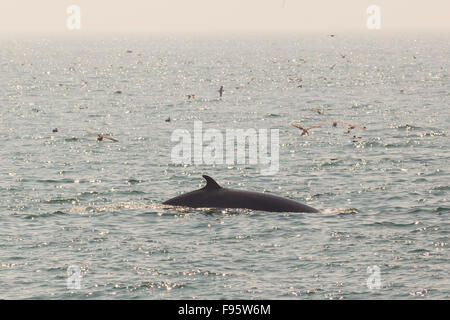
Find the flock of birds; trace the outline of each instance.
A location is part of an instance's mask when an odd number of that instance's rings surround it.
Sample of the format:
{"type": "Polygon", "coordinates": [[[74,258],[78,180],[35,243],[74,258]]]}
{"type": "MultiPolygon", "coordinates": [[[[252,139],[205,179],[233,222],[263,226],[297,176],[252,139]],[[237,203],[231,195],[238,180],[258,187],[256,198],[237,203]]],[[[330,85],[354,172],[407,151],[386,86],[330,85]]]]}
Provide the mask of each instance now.
{"type": "MultiPolygon", "coordinates": [[[[350,133],[350,131],[354,129],[358,129],[365,130],[366,128],[367,127],[363,127],[355,125],[354,125],[340,121],[328,120],[322,120],[320,121],[325,121],[332,122],[332,127],[337,127],[338,124],[343,124],[341,125],[347,126],[348,130],[344,133],[350,133]]],[[[307,128],[305,128],[295,123],[291,123],[291,125],[301,130],[301,136],[308,135],[309,135],[309,130],[315,128],[319,128],[322,126],[314,125],[316,126],[311,126],[307,128]]],[[[353,136],[355,137],[353,138],[361,138],[359,137],[353,136]]]]}
{"type": "MultiPolygon", "coordinates": [[[[359,129],[363,130],[367,128],[363,126],[354,125],[340,121],[328,120],[320,120],[323,121],[332,122],[332,127],[336,127],[340,124],[347,127],[346,134],[350,133],[352,129],[359,129]]],[[[322,126],[316,125],[308,127],[304,127],[299,124],[295,123],[291,123],[292,126],[297,128],[301,131],[300,136],[308,136],[311,129],[319,128],[322,126]]],[[[105,139],[115,142],[118,142],[118,140],[100,133],[94,132],[88,132],[88,134],[97,136],[97,141],[102,141],[105,139]]],[[[300,78],[289,78],[289,82],[297,82],[298,89],[302,87],[302,85],[298,83],[303,80],[300,78]]],[[[322,110],[316,109],[312,109],[312,111],[320,115],[324,115],[325,111],[323,108],[322,110]]],[[[224,92],[224,88],[222,85],[218,91],[220,99],[222,97],[224,92]]],[[[186,94],[188,100],[195,99],[195,94],[186,94]]],[[[165,118],[165,122],[170,122],[172,118],[169,117],[165,118]]],[[[328,37],[333,38],[337,36],[334,34],[329,34],[328,37]]],[[[116,94],[122,94],[122,91],[118,90],[113,93],[116,94]]],[[[341,53],[339,54],[345,60],[347,56],[341,53]]],[[[401,88],[400,93],[404,93],[407,91],[401,88]]],[[[54,128],[52,132],[58,132],[58,128],[54,128]]],[[[126,53],[132,53],[133,51],[127,49],[126,53]]],[[[337,64],[333,64],[330,68],[332,70],[337,64]]],[[[306,62],[306,59],[298,59],[302,62],[306,62]]],[[[353,136],[354,140],[362,137],[353,136]]],[[[255,80],[254,76],[248,83],[255,80]]],[[[328,79],[325,77],[319,77],[325,80],[328,79]]],[[[242,88],[241,86],[237,86],[236,89],[242,88]]],[[[71,71],[74,71],[73,67],[71,67],[71,71]]],[[[413,56],[414,60],[418,57],[413,56]]],[[[349,62],[348,58],[346,62],[349,62]]],[[[86,85],[87,82],[84,81],[86,85]]]]}
{"type": "MultiPolygon", "coordinates": [[[[367,128],[339,121],[329,120],[320,120],[323,121],[332,122],[332,127],[337,127],[340,123],[348,128],[345,133],[350,133],[351,130],[355,129],[359,129],[363,130],[367,128]]],[[[298,128],[301,131],[300,136],[308,136],[311,129],[320,128],[321,126],[317,125],[311,126],[306,128],[296,123],[291,123],[291,126],[298,128]]],[[[118,140],[109,136],[100,133],[88,131],[88,134],[97,136],[97,141],[102,141],[105,139],[115,142],[118,142],[118,140]]],[[[312,111],[322,116],[325,112],[324,108],[321,110],[317,109],[312,109],[312,111]]],[[[218,91],[220,98],[222,98],[224,92],[224,88],[225,87],[221,86],[218,91]]],[[[300,78],[289,78],[289,82],[300,82],[303,80],[300,78]]],[[[188,100],[195,99],[195,94],[186,94],[188,100]]],[[[165,122],[171,122],[171,117],[165,118],[165,122]]],[[[123,91],[118,90],[113,93],[116,94],[121,94],[123,91]]],[[[346,55],[340,54],[340,55],[344,60],[346,57],[346,55]]],[[[335,34],[327,35],[332,38],[336,36],[335,34]]],[[[57,127],[52,130],[54,133],[58,131],[57,127]]],[[[335,64],[330,67],[330,69],[335,69],[333,68],[337,65],[335,64]]],[[[358,139],[362,137],[353,136],[354,139],[358,139]]],[[[127,53],[132,53],[132,50],[127,50],[127,53]]],[[[256,78],[251,78],[249,83],[255,79],[256,78]]],[[[303,59],[299,59],[305,62],[307,61],[303,59]]],[[[301,84],[296,87],[302,87],[301,84]]],[[[404,90],[399,90],[403,93],[404,93],[404,90]]],[[[240,86],[235,88],[237,89],[241,87],[240,86]]],[[[415,55],[413,59],[416,59],[415,55]]],[[[327,78],[323,77],[325,80],[327,78]]]]}
{"type": "MultiPolygon", "coordinates": [[[[338,124],[342,124],[348,128],[346,132],[344,133],[349,133],[354,129],[358,129],[365,130],[366,128],[365,126],[363,127],[357,125],[353,125],[345,122],[340,121],[328,120],[320,120],[323,121],[330,122],[332,123],[332,127],[337,127],[338,124]]],[[[291,125],[301,130],[301,136],[308,135],[309,135],[309,130],[314,128],[318,128],[322,127],[317,125],[306,128],[305,128],[299,125],[300,124],[291,123],[291,125]]],[[[325,111],[325,110],[312,109],[312,111],[321,115],[324,115],[325,111]]],[[[353,138],[361,138],[359,137],[353,136],[355,137],[353,138]]]]}
{"type": "MultiPolygon", "coordinates": [[[[332,127],[337,127],[338,124],[341,124],[347,127],[347,131],[345,133],[349,133],[354,129],[358,129],[365,130],[366,128],[365,126],[363,127],[357,125],[353,125],[345,122],[340,121],[328,120],[320,120],[323,121],[332,122],[332,127]]],[[[301,130],[301,136],[308,136],[309,134],[309,130],[315,128],[320,128],[321,126],[316,125],[305,128],[295,123],[291,123],[292,126],[297,128],[301,130]]],[[[324,115],[325,113],[325,109],[320,110],[318,109],[310,109],[314,112],[319,114],[320,115],[324,115]]],[[[188,100],[193,99],[195,99],[195,94],[187,94],[187,96],[188,100]]],[[[218,91],[220,96],[221,97],[222,97],[224,90],[222,85],[218,91]]],[[[171,121],[170,117],[169,117],[165,119],[166,123],[171,121]]],[[[354,139],[358,139],[362,137],[353,136],[354,139]]]]}
{"type": "MultiPolygon", "coordinates": [[[[320,120],[322,121],[331,122],[333,127],[337,127],[340,123],[348,128],[345,133],[349,134],[352,129],[359,129],[364,130],[367,128],[356,125],[354,125],[340,121],[328,120],[320,120]]],[[[291,126],[298,128],[301,132],[301,136],[309,136],[309,130],[322,127],[318,125],[311,126],[306,128],[301,126],[300,124],[294,123],[292,121],[291,126]]],[[[102,141],[105,139],[115,142],[119,142],[119,140],[103,134],[95,132],[89,131],[88,130],[88,134],[97,136],[97,141],[102,141]]],[[[325,115],[325,109],[320,110],[318,109],[312,109],[310,110],[321,115],[325,115]]],[[[222,85],[218,91],[220,97],[222,98],[224,89],[222,85]]],[[[195,99],[195,94],[187,94],[188,100],[195,99]]],[[[170,117],[165,118],[166,123],[171,121],[170,117]]],[[[55,128],[51,131],[54,133],[58,132],[58,128],[55,128]]],[[[362,137],[353,136],[354,139],[358,139],[362,137]]],[[[116,91],[115,94],[121,93],[120,91],[116,91]]]]}
{"type": "MultiPolygon", "coordinates": [[[[109,136],[105,135],[104,134],[90,131],[87,131],[88,134],[97,136],[97,141],[102,141],[105,139],[115,142],[119,142],[120,141],[116,139],[109,136]]],[[[218,91],[220,97],[222,97],[224,90],[223,86],[222,85],[218,91]]],[[[195,99],[195,94],[188,94],[187,96],[188,100],[191,99],[195,99]]],[[[52,131],[53,133],[57,133],[58,132],[58,128],[53,128],[52,131]]],[[[113,92],[116,94],[120,94],[122,93],[120,90],[113,92]]],[[[170,117],[169,117],[165,119],[166,122],[170,122],[171,121],[170,117]]]]}
{"type": "MultiPolygon", "coordinates": [[[[339,123],[340,124],[347,127],[347,131],[345,132],[346,134],[350,133],[352,129],[358,129],[365,130],[366,128],[365,126],[361,126],[355,125],[340,121],[330,120],[320,120],[326,122],[331,122],[332,127],[337,127],[339,123]]],[[[292,121],[291,126],[298,128],[301,132],[300,135],[303,136],[308,136],[309,134],[309,130],[312,129],[316,128],[320,128],[322,126],[317,125],[311,126],[306,128],[301,126],[300,124],[294,123],[292,121]]],[[[312,111],[317,113],[321,115],[322,115],[326,112],[324,110],[312,109],[312,111]]],[[[358,139],[362,139],[360,138],[362,137],[354,135],[352,141],[354,142],[358,142],[358,139]]],[[[338,160],[336,159],[330,159],[333,160],[338,160]]]]}
{"type": "MultiPolygon", "coordinates": [[[[97,141],[103,141],[105,139],[115,142],[119,142],[120,141],[116,139],[109,136],[107,136],[103,134],[95,132],[88,131],[88,134],[97,136],[97,141]]],[[[52,131],[53,133],[57,133],[58,132],[58,128],[53,128],[52,131]]]]}
{"type": "MultiPolygon", "coordinates": [[[[347,127],[346,134],[350,133],[352,129],[359,129],[363,130],[367,127],[350,124],[341,121],[327,120],[320,120],[322,121],[331,122],[333,127],[337,127],[339,124],[347,127]]],[[[319,128],[322,126],[316,125],[308,127],[304,127],[297,123],[291,123],[292,126],[297,128],[301,130],[300,135],[303,136],[308,136],[311,129],[319,128]]],[[[118,140],[100,133],[94,132],[88,132],[88,134],[97,136],[97,141],[102,141],[105,139],[115,142],[118,142],[118,140]]],[[[298,83],[303,80],[300,78],[289,78],[289,82],[297,82],[297,87],[301,89],[302,85],[298,83]]],[[[312,109],[312,111],[320,115],[324,115],[325,111],[323,108],[322,110],[316,109],[312,109]]],[[[222,85],[218,91],[220,99],[222,97],[224,92],[224,88],[222,85]]],[[[186,95],[188,100],[195,99],[195,94],[190,93],[186,95]]],[[[345,59],[348,57],[340,52],[341,59],[345,59]]],[[[165,118],[165,122],[171,122],[171,117],[165,118]]],[[[337,36],[334,34],[329,34],[328,37],[333,38],[337,36]]],[[[123,92],[118,90],[113,93],[117,94],[121,94],[123,92]]],[[[330,68],[332,70],[337,64],[333,64],[330,68]]],[[[354,140],[362,137],[353,136],[354,140]]],[[[403,89],[399,92],[404,93],[407,91],[403,89]]],[[[127,53],[132,53],[132,50],[127,50],[127,53]]],[[[52,131],[57,133],[57,127],[52,131]]],[[[255,79],[256,78],[251,78],[249,83],[255,79]]],[[[299,60],[303,62],[307,61],[303,59],[299,60]]],[[[237,86],[236,89],[240,89],[240,86],[237,86]]],[[[416,60],[416,55],[412,57],[416,60]]],[[[326,77],[321,77],[325,80],[326,80],[326,77]]],[[[348,58],[346,62],[349,62],[348,58]]]]}

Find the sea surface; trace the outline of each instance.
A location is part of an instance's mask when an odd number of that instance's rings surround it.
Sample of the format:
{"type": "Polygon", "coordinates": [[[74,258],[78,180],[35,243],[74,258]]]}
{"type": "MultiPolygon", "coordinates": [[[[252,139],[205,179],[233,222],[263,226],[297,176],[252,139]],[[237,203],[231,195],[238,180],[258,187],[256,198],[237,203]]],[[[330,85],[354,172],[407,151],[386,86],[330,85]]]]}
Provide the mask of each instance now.
{"type": "Polygon", "coordinates": [[[450,299],[449,202],[450,184],[450,111],[450,33],[384,33],[380,31],[357,34],[309,34],[218,36],[77,36],[69,32],[64,36],[42,36],[0,39],[0,299],[450,299]],[[170,139],[177,128],[194,134],[194,121],[201,122],[204,130],[251,129],[279,129],[279,171],[272,175],[262,175],[260,164],[174,163],[171,154],[177,143],[170,139]],[[271,193],[319,208],[320,213],[274,213],[248,210],[192,209],[161,206],[164,200],[204,186],[203,174],[209,175],[224,187],[271,193]],[[98,132],[119,139],[98,141],[89,132],[98,132]],[[305,136],[291,122],[305,127],[316,126],[305,136]],[[345,123],[360,126],[349,131],[345,123]],[[219,87],[224,86],[223,98],[219,98],[219,87]]]}

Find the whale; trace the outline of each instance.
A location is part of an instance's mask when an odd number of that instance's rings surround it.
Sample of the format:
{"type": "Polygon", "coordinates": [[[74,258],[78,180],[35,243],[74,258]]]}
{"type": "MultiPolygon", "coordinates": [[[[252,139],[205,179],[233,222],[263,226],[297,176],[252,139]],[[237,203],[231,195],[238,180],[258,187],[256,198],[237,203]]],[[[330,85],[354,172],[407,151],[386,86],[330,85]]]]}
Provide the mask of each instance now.
{"type": "Polygon", "coordinates": [[[291,212],[318,213],[319,210],[304,204],[285,198],[276,195],[265,193],[240,190],[222,187],[212,178],[206,175],[201,176],[206,180],[206,184],[203,188],[180,195],[163,202],[163,205],[179,206],[195,208],[225,208],[236,209],[238,208],[272,212],[291,212]]]}

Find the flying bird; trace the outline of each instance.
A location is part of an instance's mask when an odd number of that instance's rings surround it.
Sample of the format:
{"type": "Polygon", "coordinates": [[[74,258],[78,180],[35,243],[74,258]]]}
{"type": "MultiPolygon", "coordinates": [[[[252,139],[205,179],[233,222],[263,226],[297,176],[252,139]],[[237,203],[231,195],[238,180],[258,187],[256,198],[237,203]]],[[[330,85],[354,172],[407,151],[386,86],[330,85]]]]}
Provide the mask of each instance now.
{"type": "Polygon", "coordinates": [[[108,136],[105,136],[102,134],[94,132],[88,132],[88,134],[94,135],[98,136],[97,141],[102,141],[103,139],[107,139],[112,141],[114,142],[118,142],[118,140],[108,136]]]}
{"type": "Polygon", "coordinates": [[[354,129],[358,128],[359,129],[365,130],[366,128],[367,127],[363,127],[355,125],[350,124],[343,122],[342,123],[342,124],[348,127],[348,131],[345,133],[350,133],[351,130],[354,129]]]}
{"type": "Polygon", "coordinates": [[[305,135],[309,135],[308,129],[309,130],[313,128],[318,128],[321,126],[313,126],[306,128],[304,128],[297,124],[293,123],[291,123],[291,125],[301,130],[302,130],[301,136],[305,135]]]}
{"type": "Polygon", "coordinates": [[[321,115],[323,115],[325,110],[326,109],[322,109],[322,111],[317,109],[311,109],[312,111],[317,113],[321,115]]]}

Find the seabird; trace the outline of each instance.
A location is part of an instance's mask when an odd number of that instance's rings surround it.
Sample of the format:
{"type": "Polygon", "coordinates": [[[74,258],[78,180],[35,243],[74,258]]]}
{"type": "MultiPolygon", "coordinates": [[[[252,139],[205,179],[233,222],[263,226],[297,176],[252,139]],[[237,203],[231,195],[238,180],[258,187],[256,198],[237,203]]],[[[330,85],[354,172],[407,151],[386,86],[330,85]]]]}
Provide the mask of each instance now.
{"type": "Polygon", "coordinates": [[[118,142],[118,140],[108,136],[105,136],[102,134],[94,132],[88,132],[88,134],[94,135],[98,136],[97,141],[102,141],[103,139],[107,139],[112,141],[114,142],[118,142]]]}
{"type": "Polygon", "coordinates": [[[294,123],[291,123],[291,125],[301,130],[302,130],[301,136],[305,135],[309,135],[308,130],[312,129],[313,128],[318,128],[321,126],[313,126],[306,128],[301,127],[301,126],[294,123]]]}
{"type": "Polygon", "coordinates": [[[320,120],[323,121],[332,122],[332,126],[335,127],[337,127],[338,122],[333,120],[320,120]]]}
{"type": "Polygon", "coordinates": [[[346,123],[342,122],[342,124],[348,127],[348,131],[345,133],[350,133],[350,129],[351,130],[356,128],[364,130],[366,129],[366,127],[362,127],[346,123]]]}
{"type": "Polygon", "coordinates": [[[323,115],[325,110],[323,109],[321,110],[323,111],[321,111],[317,109],[311,109],[312,111],[317,113],[321,115],[323,115]]]}

